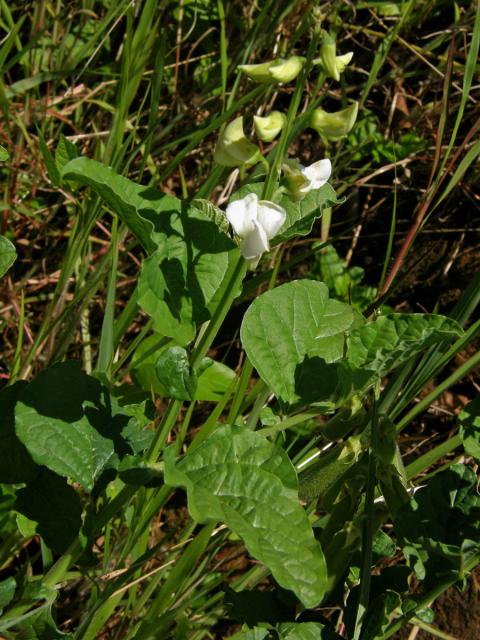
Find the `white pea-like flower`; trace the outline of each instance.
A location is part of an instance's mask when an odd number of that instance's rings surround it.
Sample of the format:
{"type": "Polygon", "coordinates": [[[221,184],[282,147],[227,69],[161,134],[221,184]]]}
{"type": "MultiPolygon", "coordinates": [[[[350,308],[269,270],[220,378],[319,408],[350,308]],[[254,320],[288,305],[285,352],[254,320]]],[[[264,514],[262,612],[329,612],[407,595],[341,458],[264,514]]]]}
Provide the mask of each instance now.
{"type": "Polygon", "coordinates": [[[280,206],[269,201],[259,200],[257,194],[251,193],[244,197],[230,203],[226,209],[226,216],[236,234],[240,239],[240,249],[244,259],[251,260],[259,257],[270,248],[269,242],[278,232],[286,220],[286,211],[280,206]]]}
{"type": "Polygon", "coordinates": [[[315,162],[312,164],[306,167],[298,163],[299,167],[301,173],[308,182],[308,183],[299,188],[300,193],[305,194],[313,190],[318,189],[327,183],[332,171],[332,167],[330,159],[326,158],[315,162]]]}
{"type": "Polygon", "coordinates": [[[332,170],[331,160],[327,158],[315,162],[306,167],[294,159],[286,160],[283,165],[283,169],[290,192],[293,197],[297,199],[301,199],[311,191],[321,188],[329,180],[332,170]]]}

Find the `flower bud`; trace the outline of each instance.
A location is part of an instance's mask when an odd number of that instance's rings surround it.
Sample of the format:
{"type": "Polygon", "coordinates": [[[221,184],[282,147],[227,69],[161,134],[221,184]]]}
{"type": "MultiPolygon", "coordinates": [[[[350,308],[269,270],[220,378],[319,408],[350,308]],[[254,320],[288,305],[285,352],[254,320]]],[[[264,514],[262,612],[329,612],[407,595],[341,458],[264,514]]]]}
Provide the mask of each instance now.
{"type": "Polygon", "coordinates": [[[271,142],[281,131],[287,120],[286,115],[278,111],[272,111],[267,117],[254,116],[254,124],[257,137],[264,142],[271,142]]]}
{"type": "Polygon", "coordinates": [[[241,116],[229,123],[219,137],[214,154],[214,161],[221,166],[230,167],[251,166],[260,160],[261,156],[260,152],[257,146],[252,143],[246,138],[243,128],[243,117],[241,116]]]}
{"type": "Polygon", "coordinates": [[[274,83],[276,82],[287,83],[295,79],[300,72],[305,62],[305,58],[300,56],[292,56],[287,59],[277,59],[266,63],[249,65],[241,65],[237,67],[251,79],[260,83],[274,83]]]}
{"type": "Polygon", "coordinates": [[[321,108],[315,109],[310,120],[310,126],[317,131],[323,140],[336,141],[346,136],[352,128],[356,120],[358,111],[358,103],[356,101],[348,107],[342,110],[330,114],[321,108]]]}
{"type": "Polygon", "coordinates": [[[336,44],[334,39],[327,32],[323,32],[323,36],[320,51],[320,60],[323,67],[327,74],[337,81],[340,81],[340,75],[337,68],[336,61],[336,44]]]}
{"type": "Polygon", "coordinates": [[[316,59],[315,63],[320,64],[327,75],[337,81],[340,81],[340,75],[353,58],[353,51],[339,56],[336,55],[336,45],[335,41],[327,32],[323,32],[322,43],[320,49],[320,58],[316,59]]]}

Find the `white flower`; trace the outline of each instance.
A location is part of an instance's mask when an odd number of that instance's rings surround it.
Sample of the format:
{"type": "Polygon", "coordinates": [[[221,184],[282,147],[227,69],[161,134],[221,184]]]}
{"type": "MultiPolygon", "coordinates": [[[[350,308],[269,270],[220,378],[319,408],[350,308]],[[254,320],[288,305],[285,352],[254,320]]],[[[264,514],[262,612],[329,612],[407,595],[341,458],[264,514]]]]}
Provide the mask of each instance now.
{"type": "Polygon", "coordinates": [[[326,158],[318,161],[306,167],[301,164],[296,159],[288,159],[283,164],[283,169],[291,197],[300,200],[311,191],[318,189],[326,183],[330,177],[332,168],[330,159],[326,158]]]}
{"type": "Polygon", "coordinates": [[[264,252],[269,250],[269,240],[275,236],[286,220],[286,211],[280,206],[268,201],[259,200],[257,194],[251,193],[243,198],[229,203],[226,209],[226,216],[233,228],[235,234],[241,238],[240,249],[244,258],[248,260],[257,258],[264,252]]]}
{"type": "Polygon", "coordinates": [[[299,163],[299,168],[301,173],[308,182],[308,183],[299,188],[300,193],[305,194],[313,190],[318,189],[326,183],[330,177],[332,168],[330,159],[326,158],[318,161],[306,167],[305,167],[299,163]]]}

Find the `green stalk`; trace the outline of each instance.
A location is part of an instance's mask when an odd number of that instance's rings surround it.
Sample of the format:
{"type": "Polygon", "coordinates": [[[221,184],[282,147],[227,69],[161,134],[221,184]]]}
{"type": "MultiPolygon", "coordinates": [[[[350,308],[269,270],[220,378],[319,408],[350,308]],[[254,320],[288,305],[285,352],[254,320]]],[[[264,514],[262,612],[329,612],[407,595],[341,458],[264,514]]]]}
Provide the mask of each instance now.
{"type": "Polygon", "coordinates": [[[282,131],[279,141],[273,152],[273,158],[270,170],[265,181],[262,194],[262,199],[270,201],[277,187],[278,179],[280,174],[281,166],[287,151],[291,136],[291,132],[294,125],[295,118],[299,108],[306,79],[312,63],[313,58],[318,42],[319,35],[316,31],[310,42],[305,64],[301,72],[298,77],[294,92],[289,107],[287,114],[287,121],[285,126],[282,131]]]}
{"type": "MultiPolygon", "coordinates": [[[[225,318],[239,290],[246,271],[246,263],[244,259],[239,257],[238,261],[231,273],[230,280],[225,284],[223,294],[216,308],[208,325],[192,355],[191,363],[192,369],[197,369],[207,353],[225,318]]],[[[183,402],[179,400],[172,400],[169,404],[154,439],[146,456],[147,462],[153,462],[157,460],[164,446],[170,432],[175,424],[182,406],[183,402]]]]}
{"type": "Polygon", "coordinates": [[[441,459],[461,445],[462,441],[460,435],[457,434],[419,457],[405,468],[406,473],[409,480],[418,475],[441,459]]]}
{"type": "Polygon", "coordinates": [[[119,246],[118,223],[118,218],[114,215],[111,234],[111,248],[112,256],[105,308],[101,331],[98,359],[96,369],[96,373],[104,375],[109,381],[111,378],[111,366],[113,362],[114,352],[114,346],[113,335],[115,308],[117,272],[119,246]]]}

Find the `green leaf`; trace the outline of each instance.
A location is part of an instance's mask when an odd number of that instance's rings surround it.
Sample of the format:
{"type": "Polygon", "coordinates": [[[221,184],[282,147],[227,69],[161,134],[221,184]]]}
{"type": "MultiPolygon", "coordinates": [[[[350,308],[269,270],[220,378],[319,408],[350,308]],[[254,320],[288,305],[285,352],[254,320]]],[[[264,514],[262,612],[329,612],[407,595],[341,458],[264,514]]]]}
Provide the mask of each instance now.
{"type": "Polygon", "coordinates": [[[69,633],[64,633],[58,629],[51,612],[53,602],[49,602],[42,606],[35,612],[33,616],[29,616],[26,620],[18,625],[19,633],[16,637],[28,640],[73,640],[73,635],[69,633]]]}
{"type": "Polygon", "coordinates": [[[268,566],[278,583],[283,587],[292,590],[307,607],[317,605],[324,595],[326,568],[322,551],[314,536],[306,514],[298,502],[298,487],[295,469],[284,451],[255,433],[242,428],[226,426],[220,428],[194,451],[175,464],[173,447],[167,448],[165,456],[165,483],[174,486],[182,486],[187,489],[189,510],[195,521],[218,520],[224,522],[243,539],[249,553],[268,566]]]}
{"type": "Polygon", "coordinates": [[[480,395],[476,395],[478,396],[466,406],[459,415],[460,431],[460,435],[466,453],[474,458],[478,461],[480,461],[480,395]]]}
{"type": "Polygon", "coordinates": [[[1,144],[0,146],[0,161],[3,162],[9,159],[9,153],[1,144]]]}
{"type": "Polygon", "coordinates": [[[322,214],[325,209],[341,203],[344,200],[337,200],[335,192],[331,185],[327,183],[320,188],[309,192],[303,199],[297,202],[292,200],[287,196],[282,197],[279,204],[284,207],[287,213],[286,221],[275,240],[281,242],[298,235],[303,236],[308,235],[312,229],[314,223],[322,214]]]}
{"type": "Polygon", "coordinates": [[[230,638],[233,640],[262,640],[269,639],[272,637],[270,634],[268,629],[261,627],[255,627],[252,629],[244,628],[239,632],[235,634],[230,638]]]}
{"type": "Polygon", "coordinates": [[[10,577],[0,582],[0,613],[13,599],[15,593],[16,587],[16,583],[15,578],[10,577]]]}
{"type": "Polygon", "coordinates": [[[181,400],[186,400],[191,401],[194,399],[197,385],[197,377],[196,373],[191,367],[188,354],[184,348],[177,346],[169,347],[162,351],[156,362],[155,368],[158,379],[167,391],[168,396],[181,400]]]}
{"type": "Polygon", "coordinates": [[[60,175],[56,164],[52,154],[45,140],[40,128],[37,126],[37,130],[39,141],[39,145],[47,171],[49,179],[54,187],[58,186],[60,182],[60,175]]]}
{"type": "Polygon", "coordinates": [[[436,584],[441,578],[452,574],[461,578],[467,556],[473,551],[479,552],[480,544],[480,496],[477,490],[477,479],[475,473],[469,468],[460,464],[452,464],[448,469],[432,477],[426,486],[418,490],[407,504],[401,507],[394,516],[395,531],[400,540],[405,555],[419,578],[431,585],[436,584]]]}
{"type": "Polygon", "coordinates": [[[0,469],[0,482],[9,484],[26,483],[34,479],[39,471],[39,467],[35,464],[26,448],[18,438],[15,432],[15,422],[14,409],[19,396],[28,384],[22,381],[5,388],[0,392],[0,450],[5,452],[0,469]]]}
{"type": "Polygon", "coordinates": [[[361,284],[364,276],[364,270],[359,267],[347,267],[342,259],[332,245],[327,245],[315,253],[315,263],[313,273],[321,281],[325,283],[328,287],[331,295],[343,301],[349,301],[352,306],[357,309],[362,310],[369,306],[372,302],[375,296],[377,291],[374,287],[366,286],[361,284]]]}
{"type": "Polygon", "coordinates": [[[18,491],[14,509],[29,519],[37,523],[37,532],[41,535],[45,542],[50,548],[59,553],[64,553],[69,546],[77,536],[82,523],[81,518],[82,511],[79,498],[73,488],[57,475],[43,468],[36,480],[18,491]]]}
{"type": "Polygon", "coordinates": [[[234,371],[226,365],[211,358],[207,357],[202,359],[198,372],[198,382],[194,400],[217,402],[221,400],[226,392],[232,389],[232,382],[236,379],[236,375],[234,371]]]}
{"type": "MultiPolygon", "coordinates": [[[[132,375],[137,384],[150,393],[154,392],[162,397],[168,397],[168,390],[158,379],[155,368],[156,361],[165,348],[165,339],[160,338],[158,334],[153,334],[141,342],[134,354],[132,361],[132,375]]],[[[197,373],[198,379],[194,399],[198,401],[208,401],[215,402],[220,400],[231,386],[236,376],[234,371],[220,362],[204,357],[197,373]]]]}
{"type": "Polygon", "coordinates": [[[463,333],[461,327],[456,321],[443,316],[431,314],[391,314],[378,317],[374,322],[366,324],[353,330],[348,340],[347,358],[351,366],[358,368],[364,368],[374,371],[380,376],[397,367],[427,347],[439,342],[457,337],[463,333]]]}
{"type": "Polygon", "coordinates": [[[396,550],[396,545],[394,541],[390,538],[391,537],[380,529],[373,540],[372,550],[374,557],[381,558],[391,558],[395,556],[396,550]]]}
{"type": "Polygon", "coordinates": [[[55,164],[58,172],[60,176],[60,174],[68,163],[69,162],[79,157],[79,152],[78,148],[63,135],[61,133],[60,138],[55,151],[55,164]]]}
{"type": "Polygon", "coordinates": [[[229,234],[229,223],[224,211],[217,207],[209,201],[204,199],[192,199],[192,205],[201,212],[209,219],[216,224],[218,228],[226,234],[229,234]]]}
{"type": "Polygon", "coordinates": [[[241,341],[250,360],[262,378],[284,404],[293,405],[328,398],[338,386],[338,372],[328,365],[343,358],[346,331],[352,325],[354,317],[352,309],[346,304],[329,299],[326,285],[309,279],[287,283],[263,294],[255,300],[245,314],[241,328],[241,341]]]}
{"type": "Polygon", "coordinates": [[[177,214],[181,207],[180,201],[176,197],[164,195],[153,189],[137,184],[118,174],[111,168],[91,159],[80,157],[67,162],[60,171],[62,179],[72,179],[83,185],[90,186],[117,214],[147,251],[155,250],[156,245],[152,237],[156,220],[162,213],[167,219],[177,214]]]}
{"type": "Polygon", "coordinates": [[[239,250],[230,238],[204,213],[194,206],[150,188],[137,184],[118,174],[114,170],[88,158],[75,158],[62,168],[61,177],[65,179],[73,179],[92,188],[117,214],[151,255],[143,263],[138,286],[138,304],[153,319],[156,330],[165,336],[173,337],[181,346],[189,343],[194,337],[199,325],[210,319],[212,310],[223,293],[222,285],[228,282],[239,259],[239,250]]]}
{"type": "Polygon", "coordinates": [[[120,401],[121,410],[129,416],[128,424],[121,430],[121,436],[128,444],[134,454],[139,454],[145,451],[150,445],[154,436],[154,430],[146,427],[152,423],[154,419],[154,412],[151,416],[147,414],[153,404],[150,400],[135,404],[125,404],[120,401]]]}
{"type": "MultiPolygon", "coordinates": [[[[293,200],[287,195],[283,195],[277,203],[284,208],[286,212],[286,221],[271,244],[274,245],[296,236],[303,236],[309,234],[316,219],[320,218],[324,209],[331,207],[343,201],[337,199],[334,189],[327,183],[319,189],[311,191],[300,201],[293,200]]],[[[259,183],[252,183],[242,187],[232,195],[230,202],[243,198],[249,193],[255,193],[260,199],[263,191],[263,182],[259,183]]]]}
{"type": "Polygon", "coordinates": [[[300,623],[290,622],[277,625],[278,636],[280,640],[340,640],[342,637],[322,624],[317,622],[306,622],[300,623]]]}
{"type": "Polygon", "coordinates": [[[163,482],[163,468],[161,468],[160,463],[147,463],[141,456],[131,456],[127,455],[122,460],[119,467],[119,475],[122,481],[133,486],[157,486],[163,482]]]}
{"type": "Polygon", "coordinates": [[[14,263],[17,257],[15,246],[6,238],[4,236],[0,236],[0,277],[2,277],[14,263]]]}
{"type": "Polygon", "coordinates": [[[184,345],[192,341],[199,326],[211,318],[211,314],[223,292],[223,287],[229,280],[239,258],[239,251],[235,244],[212,222],[196,209],[186,206],[177,206],[177,210],[158,216],[154,236],[158,249],[143,263],[138,285],[138,302],[142,309],[153,319],[155,330],[165,336],[172,337],[179,345],[184,345]]]}
{"type": "Polygon", "coordinates": [[[117,466],[119,454],[132,453],[131,448],[121,434],[129,421],[129,416],[119,409],[116,401],[98,380],[81,372],[79,363],[72,361],[54,365],[41,373],[21,392],[15,411],[17,436],[27,449],[35,462],[46,466],[57,474],[71,478],[90,491],[104,470],[117,466]]]}
{"type": "Polygon", "coordinates": [[[401,604],[401,598],[399,594],[394,591],[387,589],[384,593],[378,596],[371,601],[367,610],[364,623],[362,625],[362,640],[374,640],[381,637],[391,621],[392,614],[401,604]]]}

